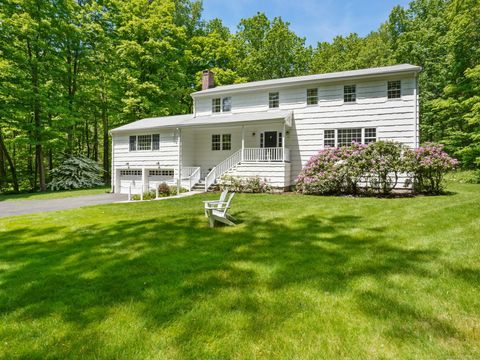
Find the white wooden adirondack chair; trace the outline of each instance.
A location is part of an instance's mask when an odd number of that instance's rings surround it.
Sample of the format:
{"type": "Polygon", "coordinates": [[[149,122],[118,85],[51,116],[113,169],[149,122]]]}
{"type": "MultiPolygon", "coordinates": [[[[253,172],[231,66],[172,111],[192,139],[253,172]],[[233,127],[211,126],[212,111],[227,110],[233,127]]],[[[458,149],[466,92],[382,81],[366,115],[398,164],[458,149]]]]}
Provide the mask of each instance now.
{"type": "Polygon", "coordinates": [[[215,227],[215,221],[217,221],[231,226],[235,225],[235,218],[228,214],[228,211],[235,193],[231,193],[227,201],[222,203],[217,203],[210,207],[206,208],[207,215],[209,220],[210,227],[215,227]]]}
{"type": "Polygon", "coordinates": [[[224,190],[221,194],[219,200],[215,200],[203,201],[205,210],[205,216],[208,217],[208,213],[207,209],[210,207],[218,207],[220,206],[224,203],[228,193],[228,190],[224,190]]]}

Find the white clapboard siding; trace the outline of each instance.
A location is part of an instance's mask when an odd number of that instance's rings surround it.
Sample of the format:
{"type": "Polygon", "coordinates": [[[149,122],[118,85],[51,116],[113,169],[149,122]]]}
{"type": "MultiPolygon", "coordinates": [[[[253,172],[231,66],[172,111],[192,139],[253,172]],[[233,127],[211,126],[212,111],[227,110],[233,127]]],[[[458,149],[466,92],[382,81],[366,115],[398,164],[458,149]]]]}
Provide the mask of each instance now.
{"type": "MultiPolygon", "coordinates": [[[[126,168],[127,164],[131,169],[136,168],[158,166],[158,162],[162,168],[170,168],[178,166],[178,149],[177,138],[174,132],[162,132],[160,135],[160,150],[140,151],[129,151],[129,135],[113,135],[114,167],[117,168],[126,168]]],[[[149,134],[149,132],[142,133],[135,133],[130,135],[140,135],[149,134]]],[[[158,131],[153,133],[159,133],[158,131]]]]}
{"type": "Polygon", "coordinates": [[[261,180],[265,180],[269,185],[275,188],[284,188],[290,186],[290,163],[266,163],[246,162],[238,165],[233,169],[225,174],[227,175],[234,176],[241,178],[252,178],[258,176],[261,180]]]}
{"type": "MultiPolygon", "coordinates": [[[[419,100],[414,98],[415,81],[412,75],[388,76],[352,81],[335,81],[304,86],[294,86],[268,90],[245,91],[235,93],[195,98],[195,116],[212,116],[212,98],[232,96],[232,113],[243,113],[277,111],[277,109],[268,109],[268,92],[278,91],[280,96],[280,110],[293,110],[293,126],[287,129],[288,133],[284,135],[285,146],[289,149],[291,163],[255,163],[251,164],[243,163],[233,170],[232,174],[245,177],[258,176],[269,179],[274,187],[283,187],[292,184],[307,160],[323,148],[324,131],[328,129],[355,128],[376,128],[378,140],[394,140],[413,147],[418,136],[418,130],[415,124],[415,104],[419,100]],[[387,80],[402,80],[402,97],[398,99],[387,99],[387,80]],[[356,103],[343,103],[343,86],[356,84],[356,103]],[[318,105],[307,105],[307,91],[311,88],[318,88],[318,105]]],[[[182,160],[183,166],[201,167],[202,178],[211,169],[240,149],[242,138],[242,125],[205,128],[182,128],[182,160]],[[212,150],[212,134],[232,134],[231,150],[212,150]]],[[[175,168],[178,164],[178,144],[174,132],[161,133],[160,151],[143,151],[129,152],[128,136],[114,136],[113,147],[115,168],[124,168],[127,162],[131,168],[156,166],[158,161],[162,168],[175,168]]],[[[270,123],[258,123],[252,122],[244,124],[245,148],[260,148],[260,134],[264,131],[283,131],[283,124],[280,120],[270,123]]]]}

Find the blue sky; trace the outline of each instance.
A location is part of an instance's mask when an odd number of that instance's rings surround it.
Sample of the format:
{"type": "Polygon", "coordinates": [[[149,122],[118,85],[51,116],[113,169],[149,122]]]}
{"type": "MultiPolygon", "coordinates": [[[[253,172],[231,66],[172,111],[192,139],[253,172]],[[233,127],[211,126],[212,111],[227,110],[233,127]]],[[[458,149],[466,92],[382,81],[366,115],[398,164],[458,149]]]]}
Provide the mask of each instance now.
{"type": "Polygon", "coordinates": [[[204,11],[203,15],[205,19],[220,18],[226,26],[235,31],[240,19],[253,16],[259,11],[265,12],[269,19],[279,15],[284,20],[290,22],[291,28],[299,35],[306,38],[307,45],[316,45],[317,41],[330,41],[337,35],[348,35],[351,31],[363,36],[374,30],[387,19],[390,12],[395,5],[407,6],[410,0],[341,0],[220,0],[203,0],[204,11]]]}

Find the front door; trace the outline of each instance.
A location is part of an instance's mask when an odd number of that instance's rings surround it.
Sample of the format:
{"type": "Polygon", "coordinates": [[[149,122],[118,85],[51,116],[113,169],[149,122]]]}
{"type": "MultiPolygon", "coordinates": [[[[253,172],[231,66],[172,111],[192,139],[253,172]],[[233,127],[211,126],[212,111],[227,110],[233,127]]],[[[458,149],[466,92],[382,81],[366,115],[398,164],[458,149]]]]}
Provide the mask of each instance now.
{"type": "Polygon", "coordinates": [[[264,134],[264,147],[267,148],[273,148],[277,147],[277,131],[266,131],[264,134]]]}

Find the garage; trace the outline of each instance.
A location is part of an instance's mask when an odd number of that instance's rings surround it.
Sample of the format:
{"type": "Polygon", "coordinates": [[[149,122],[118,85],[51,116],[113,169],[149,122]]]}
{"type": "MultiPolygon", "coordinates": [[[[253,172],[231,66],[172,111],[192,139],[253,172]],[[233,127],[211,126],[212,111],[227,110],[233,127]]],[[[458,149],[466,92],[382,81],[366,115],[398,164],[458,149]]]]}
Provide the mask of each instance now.
{"type": "Polygon", "coordinates": [[[142,169],[129,169],[127,170],[120,170],[120,193],[128,194],[130,188],[132,194],[137,194],[141,193],[143,184],[142,179],[142,169]]]}

